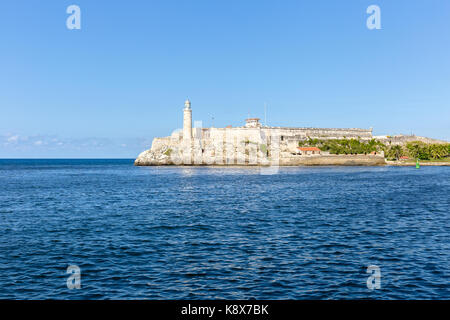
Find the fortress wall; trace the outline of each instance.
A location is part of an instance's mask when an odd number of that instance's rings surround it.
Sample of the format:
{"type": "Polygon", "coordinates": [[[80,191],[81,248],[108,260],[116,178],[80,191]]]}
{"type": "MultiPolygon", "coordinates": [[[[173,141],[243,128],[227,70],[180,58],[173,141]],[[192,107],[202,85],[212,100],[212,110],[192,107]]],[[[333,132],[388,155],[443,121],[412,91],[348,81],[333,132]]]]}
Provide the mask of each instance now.
{"type": "Polygon", "coordinates": [[[267,146],[270,144],[270,137],[266,138],[259,128],[211,128],[203,130],[202,139],[200,143],[203,153],[203,157],[206,162],[218,164],[241,165],[249,165],[263,163],[266,159],[267,146]],[[267,145],[262,149],[262,144],[267,145]]]}
{"type": "Polygon", "coordinates": [[[254,128],[236,127],[234,128],[204,128],[202,131],[202,139],[224,139],[227,137],[236,137],[243,140],[258,141],[265,138],[265,136],[277,135],[283,138],[281,140],[304,140],[308,138],[336,139],[351,138],[358,138],[362,140],[368,140],[373,138],[371,129],[347,128],[342,129],[336,128],[298,128],[268,127],[254,128]]]}
{"type": "Polygon", "coordinates": [[[187,156],[183,143],[175,140],[171,137],[157,138],[153,139],[152,149],[145,151],[139,155],[135,162],[136,165],[173,165],[177,164],[200,165],[268,165],[270,161],[274,161],[282,166],[337,165],[383,165],[385,162],[383,155],[323,155],[303,156],[293,155],[288,151],[288,141],[280,141],[272,136],[267,136],[267,141],[261,139],[259,130],[229,130],[219,129],[210,131],[210,136],[205,139],[199,140],[192,140],[190,151],[190,155],[191,161],[180,161],[187,156]],[[266,148],[261,146],[260,142],[267,142],[266,148]]]}
{"type": "Polygon", "coordinates": [[[150,150],[155,152],[162,149],[164,147],[171,144],[171,137],[158,137],[153,139],[151,148],[150,150]]]}
{"type": "MultiPolygon", "coordinates": [[[[372,134],[371,130],[361,129],[305,128],[279,128],[275,127],[265,128],[254,128],[237,127],[233,128],[193,128],[193,134],[194,140],[201,149],[210,147],[219,148],[226,147],[230,149],[242,148],[241,144],[257,144],[255,145],[265,144],[269,147],[274,137],[278,140],[281,150],[291,152],[298,146],[298,142],[308,138],[333,139],[351,138],[368,139],[372,139],[372,134]]],[[[182,132],[175,132],[170,137],[154,138],[151,150],[156,151],[161,149],[165,146],[176,147],[182,141],[183,137],[182,132]]]]}
{"type": "Polygon", "coordinates": [[[211,128],[204,131],[202,138],[207,143],[213,143],[216,141],[223,141],[224,143],[234,141],[237,143],[248,141],[258,143],[262,142],[261,135],[261,131],[257,128],[211,128]]]}
{"type": "Polygon", "coordinates": [[[418,136],[412,135],[397,135],[395,136],[379,136],[375,137],[376,139],[381,141],[383,143],[389,145],[405,145],[409,142],[416,141],[420,141],[429,144],[433,144],[448,143],[445,141],[418,136]]]}
{"type": "Polygon", "coordinates": [[[325,166],[329,165],[352,166],[364,166],[385,165],[386,163],[384,156],[380,155],[319,155],[315,156],[298,156],[284,157],[280,158],[280,166],[325,166]]]}
{"type": "Polygon", "coordinates": [[[362,129],[333,129],[299,128],[276,128],[258,127],[254,128],[236,127],[234,128],[194,128],[192,131],[194,139],[184,140],[182,131],[175,131],[170,137],[154,138],[151,149],[142,153],[136,161],[136,165],[153,165],[176,164],[178,160],[186,164],[247,165],[265,164],[269,158],[277,159],[280,154],[283,165],[326,165],[330,164],[355,165],[360,159],[364,164],[370,158],[329,158],[291,157],[291,153],[296,151],[299,141],[308,138],[338,138],[349,137],[372,138],[371,131],[362,129]],[[185,145],[189,140],[190,146],[185,145]]]}
{"type": "MultiPolygon", "coordinates": [[[[269,148],[271,145],[271,141],[275,136],[279,143],[280,151],[285,152],[295,152],[299,142],[308,138],[331,139],[353,138],[363,140],[368,140],[373,138],[371,130],[354,128],[350,129],[323,128],[294,128],[260,127],[256,128],[237,127],[233,128],[204,128],[201,132],[202,141],[201,142],[202,148],[217,148],[223,146],[222,148],[227,149],[232,153],[238,148],[250,148],[249,144],[253,144],[257,145],[266,144],[269,148]]],[[[198,136],[196,133],[194,136],[198,136]]]]}
{"type": "Polygon", "coordinates": [[[353,128],[349,129],[327,128],[263,128],[262,130],[269,132],[276,130],[278,131],[280,135],[288,139],[300,140],[304,140],[308,138],[330,139],[334,139],[353,138],[364,140],[368,140],[372,139],[372,131],[368,129],[363,129],[353,128]]]}

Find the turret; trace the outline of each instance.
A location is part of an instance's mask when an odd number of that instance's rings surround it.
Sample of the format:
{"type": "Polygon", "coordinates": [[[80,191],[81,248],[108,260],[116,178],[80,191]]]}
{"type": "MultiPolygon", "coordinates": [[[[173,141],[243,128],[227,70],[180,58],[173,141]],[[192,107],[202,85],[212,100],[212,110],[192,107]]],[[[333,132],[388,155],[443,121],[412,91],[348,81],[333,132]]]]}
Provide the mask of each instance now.
{"type": "Polygon", "coordinates": [[[191,103],[188,99],[185,102],[185,107],[183,113],[183,140],[188,141],[192,140],[192,114],[191,103]]]}
{"type": "Polygon", "coordinates": [[[256,128],[261,127],[261,123],[260,125],[259,120],[261,119],[257,118],[249,118],[244,120],[246,121],[245,127],[248,128],[256,128]]]}

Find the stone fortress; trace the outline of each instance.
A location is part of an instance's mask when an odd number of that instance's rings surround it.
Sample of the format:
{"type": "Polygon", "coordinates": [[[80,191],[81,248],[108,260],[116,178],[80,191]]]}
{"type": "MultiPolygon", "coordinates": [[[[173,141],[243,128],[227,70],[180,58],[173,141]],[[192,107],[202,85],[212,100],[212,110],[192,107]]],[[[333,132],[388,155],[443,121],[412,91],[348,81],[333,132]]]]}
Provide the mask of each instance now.
{"type": "Polygon", "coordinates": [[[324,152],[309,152],[307,147],[304,152],[298,148],[299,142],[309,139],[335,139],[354,138],[364,142],[376,138],[385,142],[394,143],[398,140],[418,140],[427,138],[411,136],[404,136],[390,137],[386,136],[374,137],[371,129],[347,128],[297,128],[265,126],[260,123],[258,118],[247,118],[244,126],[238,127],[214,128],[192,127],[192,110],[190,101],[186,99],[183,114],[183,129],[174,131],[170,137],[154,138],[151,148],[141,153],[135,161],[135,165],[141,166],[162,165],[216,165],[227,166],[231,165],[276,166],[319,165],[384,165],[385,161],[383,154],[357,155],[334,155],[324,152]]]}

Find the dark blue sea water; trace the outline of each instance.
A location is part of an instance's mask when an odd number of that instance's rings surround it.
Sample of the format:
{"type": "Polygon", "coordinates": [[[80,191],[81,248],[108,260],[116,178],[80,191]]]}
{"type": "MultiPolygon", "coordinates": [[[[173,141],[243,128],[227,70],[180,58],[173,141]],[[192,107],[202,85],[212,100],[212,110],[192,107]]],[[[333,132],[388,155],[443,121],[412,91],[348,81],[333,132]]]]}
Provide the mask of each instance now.
{"type": "Polygon", "coordinates": [[[31,299],[216,299],[450,299],[450,167],[352,167],[282,168],[276,175],[261,175],[258,168],[221,168],[133,167],[133,160],[0,160],[0,298],[31,299]],[[67,289],[68,265],[78,265],[81,270],[81,289],[67,289]],[[369,265],[377,265],[381,271],[380,289],[369,290],[366,283],[369,274],[365,271],[369,265]]]}

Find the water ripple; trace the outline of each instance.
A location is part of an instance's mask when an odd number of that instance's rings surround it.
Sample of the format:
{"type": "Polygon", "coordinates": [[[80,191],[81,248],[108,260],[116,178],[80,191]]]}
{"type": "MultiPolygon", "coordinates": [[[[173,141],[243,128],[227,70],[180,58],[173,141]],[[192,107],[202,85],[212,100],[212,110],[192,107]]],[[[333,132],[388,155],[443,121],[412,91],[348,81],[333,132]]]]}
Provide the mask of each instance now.
{"type": "Polygon", "coordinates": [[[450,168],[437,167],[409,168],[332,167],[328,168],[281,168],[277,175],[259,175],[259,168],[198,168],[134,167],[130,160],[0,160],[0,298],[33,299],[286,299],[449,299],[450,259],[450,168]],[[81,269],[81,290],[69,290],[66,285],[68,265],[78,265],[81,269]],[[372,291],[366,287],[368,265],[378,265],[381,270],[381,289],[372,291]]]}

